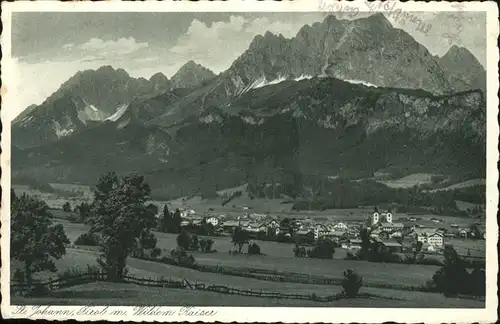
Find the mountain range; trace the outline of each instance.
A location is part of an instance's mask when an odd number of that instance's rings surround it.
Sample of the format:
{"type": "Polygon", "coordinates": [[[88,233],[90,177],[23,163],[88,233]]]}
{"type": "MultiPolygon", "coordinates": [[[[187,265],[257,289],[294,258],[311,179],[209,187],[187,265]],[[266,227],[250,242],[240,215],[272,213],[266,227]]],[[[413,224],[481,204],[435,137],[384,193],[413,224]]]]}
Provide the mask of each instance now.
{"type": "Polygon", "coordinates": [[[93,183],[100,174],[108,171],[129,172],[134,171],[146,174],[155,191],[174,196],[218,189],[251,181],[290,181],[304,175],[371,177],[375,171],[392,170],[422,171],[443,174],[485,176],[486,109],[485,105],[486,71],[467,49],[454,46],[442,57],[434,56],[404,31],[394,28],[381,13],[370,17],[349,21],[329,16],[322,22],[304,26],[295,37],[289,39],[269,32],[256,36],[244,53],[235,60],[227,70],[217,75],[193,61],[188,62],[170,79],[158,72],[149,79],[131,77],[123,70],[107,66],[77,73],[39,106],[31,106],[15,119],[12,126],[12,179],[30,177],[43,181],[93,183]]]}

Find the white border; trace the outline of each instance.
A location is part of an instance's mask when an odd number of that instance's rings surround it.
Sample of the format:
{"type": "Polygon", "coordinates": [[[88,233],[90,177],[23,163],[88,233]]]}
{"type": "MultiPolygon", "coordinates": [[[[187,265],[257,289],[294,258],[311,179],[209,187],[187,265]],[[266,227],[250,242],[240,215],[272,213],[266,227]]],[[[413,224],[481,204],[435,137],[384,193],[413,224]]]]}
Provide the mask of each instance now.
{"type": "MultiPolygon", "coordinates": [[[[61,320],[67,319],[88,320],[174,321],[236,322],[364,322],[379,323],[387,321],[440,323],[444,322],[467,323],[474,322],[487,323],[496,321],[498,260],[497,253],[498,228],[496,218],[498,199],[497,185],[498,181],[497,163],[499,155],[497,150],[499,131],[497,120],[498,110],[498,102],[497,92],[499,87],[497,65],[499,58],[496,41],[499,34],[498,7],[494,2],[474,2],[461,2],[463,11],[477,11],[486,12],[487,18],[487,160],[487,234],[486,242],[487,264],[487,296],[485,309],[384,309],[362,308],[321,308],[275,307],[271,308],[247,307],[201,307],[197,310],[216,310],[217,314],[213,316],[183,316],[178,313],[181,307],[160,307],[176,312],[176,315],[165,317],[142,317],[133,315],[133,307],[109,307],[108,310],[125,310],[128,316],[44,316],[30,317],[34,319],[61,320]]],[[[12,3],[2,2],[2,21],[4,29],[1,37],[2,53],[2,107],[8,107],[16,98],[16,94],[9,90],[8,86],[15,76],[10,65],[11,12],[69,11],[114,12],[118,11],[147,12],[169,11],[180,12],[309,12],[320,11],[320,4],[340,2],[332,0],[301,0],[276,2],[272,1],[259,2],[250,0],[242,1],[231,0],[225,1],[125,2],[114,1],[100,2],[64,2],[46,1],[34,2],[20,1],[12,3]]],[[[15,307],[10,306],[9,271],[10,267],[9,245],[10,239],[10,121],[12,117],[7,109],[1,109],[3,131],[1,141],[2,192],[1,209],[1,245],[2,251],[1,286],[2,300],[1,309],[3,318],[22,318],[27,316],[13,314],[15,307]]],[[[398,7],[405,11],[457,11],[452,2],[399,2],[398,7]]],[[[344,2],[346,6],[358,7],[360,11],[369,11],[364,1],[344,2]]],[[[77,310],[79,306],[57,306],[57,310],[77,310]]]]}

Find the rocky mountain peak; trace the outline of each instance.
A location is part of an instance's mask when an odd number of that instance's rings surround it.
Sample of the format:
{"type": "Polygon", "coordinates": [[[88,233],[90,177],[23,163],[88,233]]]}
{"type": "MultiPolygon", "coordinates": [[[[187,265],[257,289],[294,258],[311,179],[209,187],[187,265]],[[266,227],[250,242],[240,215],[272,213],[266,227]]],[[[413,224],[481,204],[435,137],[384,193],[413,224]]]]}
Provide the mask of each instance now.
{"type": "Polygon", "coordinates": [[[213,78],[216,76],[212,71],[197,63],[191,60],[186,63],[172,76],[171,80],[174,88],[192,88],[196,87],[200,85],[204,82],[213,78]]]}
{"type": "Polygon", "coordinates": [[[473,54],[466,48],[454,45],[448,51],[445,55],[438,59],[440,65],[443,70],[448,75],[448,79],[454,90],[461,91],[471,89],[480,89],[484,91],[486,88],[486,72],[484,68],[473,54]]]}

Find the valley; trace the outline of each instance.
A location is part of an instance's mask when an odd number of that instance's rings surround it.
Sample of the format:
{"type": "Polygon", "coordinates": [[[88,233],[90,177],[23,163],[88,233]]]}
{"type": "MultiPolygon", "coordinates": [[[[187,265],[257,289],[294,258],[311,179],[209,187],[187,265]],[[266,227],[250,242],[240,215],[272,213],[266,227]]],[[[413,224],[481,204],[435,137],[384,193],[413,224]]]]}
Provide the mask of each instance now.
{"type": "MultiPolygon", "coordinates": [[[[254,37],[225,70],[215,72],[190,58],[168,76],[159,71],[146,79],[109,65],[77,72],[39,105],[30,106],[12,121],[11,180],[12,237],[11,258],[12,300],[17,303],[138,305],[258,306],[482,308],[485,304],[486,226],[486,70],[466,47],[451,46],[441,55],[435,55],[403,29],[396,28],[382,13],[350,20],[330,16],[301,28],[292,38],[268,31],[254,37]]],[[[163,62],[180,58],[165,56],[163,62]]]]}

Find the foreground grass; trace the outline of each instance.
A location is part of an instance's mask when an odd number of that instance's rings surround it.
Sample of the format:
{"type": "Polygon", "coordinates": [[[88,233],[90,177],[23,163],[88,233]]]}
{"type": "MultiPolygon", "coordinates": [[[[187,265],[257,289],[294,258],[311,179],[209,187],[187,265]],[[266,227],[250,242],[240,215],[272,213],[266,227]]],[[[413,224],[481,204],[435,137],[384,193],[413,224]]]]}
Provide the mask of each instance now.
{"type": "Polygon", "coordinates": [[[121,284],[98,282],[65,289],[51,293],[49,296],[41,298],[26,298],[13,296],[10,302],[14,305],[32,304],[47,305],[96,305],[131,306],[135,305],[146,306],[160,305],[171,306],[243,306],[266,307],[288,306],[315,307],[352,307],[405,308],[423,307],[434,308],[484,308],[484,303],[468,300],[445,298],[441,295],[420,293],[404,293],[391,290],[361,288],[364,293],[376,294],[380,297],[348,299],[322,303],[303,300],[277,299],[263,298],[221,294],[211,292],[137,286],[132,284],[121,284]],[[383,297],[399,298],[399,300],[388,300],[383,297]]]}

